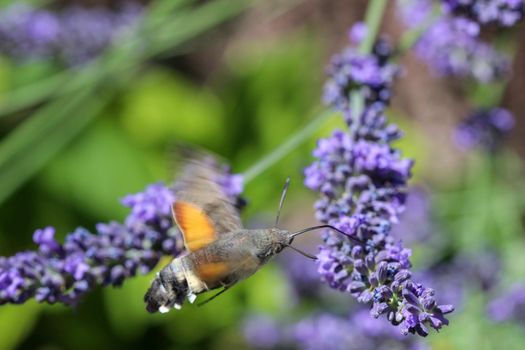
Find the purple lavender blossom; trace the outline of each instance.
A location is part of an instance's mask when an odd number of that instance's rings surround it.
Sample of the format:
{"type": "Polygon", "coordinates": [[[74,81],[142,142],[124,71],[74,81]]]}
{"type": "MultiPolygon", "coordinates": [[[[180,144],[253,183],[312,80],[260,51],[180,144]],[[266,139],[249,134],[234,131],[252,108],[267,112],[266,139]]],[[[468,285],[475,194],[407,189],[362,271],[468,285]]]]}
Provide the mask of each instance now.
{"type": "Polygon", "coordinates": [[[19,61],[28,61],[44,59],[53,57],[67,65],[73,66],[82,64],[98,56],[120,35],[138,22],[142,9],[140,5],[132,3],[127,3],[115,11],[100,7],[88,8],[73,6],[67,7],[59,12],[54,12],[44,9],[34,8],[27,4],[20,4],[16,3],[0,12],[0,53],[19,61]]]}
{"type": "Polygon", "coordinates": [[[465,289],[470,282],[477,282],[465,277],[469,273],[454,261],[452,262],[441,262],[434,266],[414,273],[414,277],[423,283],[428,286],[432,286],[439,295],[442,302],[448,304],[452,304],[457,308],[462,306],[464,297],[465,289]]]}
{"type": "Polygon", "coordinates": [[[60,25],[57,18],[52,12],[45,10],[36,11],[27,4],[16,3],[0,12],[0,52],[16,59],[21,59],[30,56],[48,57],[53,53],[53,47],[56,45],[60,29],[60,25]]]}
{"type": "Polygon", "coordinates": [[[366,37],[368,30],[366,24],[362,22],[357,22],[359,23],[354,24],[350,30],[348,34],[349,34],[349,38],[351,42],[355,45],[356,45],[362,42],[362,40],[366,37]]]}
{"type": "Polygon", "coordinates": [[[303,297],[314,297],[318,296],[320,291],[323,286],[320,282],[320,277],[317,271],[317,267],[314,262],[306,261],[304,257],[295,252],[288,252],[280,255],[277,259],[281,266],[290,283],[290,287],[294,290],[296,297],[302,296],[303,297]]]}
{"type": "Polygon", "coordinates": [[[243,186],[243,176],[238,174],[234,175],[230,175],[230,168],[224,168],[224,175],[217,179],[217,183],[222,187],[226,195],[230,197],[234,198],[238,197],[241,192],[242,194],[243,186]]]}
{"type": "MultiPolygon", "coordinates": [[[[392,52],[389,42],[383,40],[379,40],[374,47],[372,55],[360,55],[354,47],[349,47],[333,57],[327,71],[329,78],[325,85],[324,90],[323,101],[327,104],[344,113],[349,123],[350,119],[350,107],[349,94],[353,91],[359,91],[365,98],[368,104],[379,101],[386,105],[390,99],[390,89],[394,78],[399,72],[397,66],[387,62],[392,52]]],[[[362,23],[358,23],[350,30],[350,39],[354,44],[358,42],[366,30],[362,23]]]]}
{"type": "Polygon", "coordinates": [[[433,4],[432,0],[397,0],[397,11],[401,19],[405,25],[411,28],[419,28],[423,27],[426,22],[429,22],[432,17],[433,8],[433,4]]]}
{"type": "Polygon", "coordinates": [[[482,42],[476,37],[465,31],[457,20],[453,20],[445,17],[435,22],[420,38],[415,47],[416,54],[428,64],[436,74],[443,76],[471,77],[482,82],[489,82],[503,77],[509,71],[509,62],[507,57],[496,51],[488,44],[482,42]]]}
{"type": "Polygon", "coordinates": [[[494,108],[485,110],[479,110],[473,113],[460,123],[455,131],[455,139],[457,144],[462,148],[467,150],[475,148],[480,148],[489,151],[494,151],[498,149],[506,135],[510,132],[514,125],[514,118],[511,112],[503,108],[494,108]]]}
{"type": "Polygon", "coordinates": [[[399,349],[424,350],[429,349],[421,340],[413,337],[405,337],[397,332],[383,319],[371,319],[366,310],[362,309],[351,313],[350,317],[339,316],[331,313],[315,314],[306,317],[297,323],[278,325],[277,320],[262,316],[252,316],[245,324],[243,330],[245,338],[251,348],[259,349],[276,348],[317,350],[326,349],[334,350],[341,349],[350,350],[354,349],[365,350],[384,350],[399,349]]]}
{"type": "Polygon", "coordinates": [[[392,329],[385,320],[381,319],[376,320],[369,317],[367,310],[361,310],[353,313],[349,318],[340,317],[332,314],[324,314],[304,319],[292,328],[293,342],[298,345],[297,348],[310,350],[331,349],[354,349],[373,350],[400,349],[428,349],[425,345],[416,339],[403,337],[392,329]]]}
{"type": "Polygon", "coordinates": [[[487,311],[489,316],[494,322],[515,321],[525,323],[525,285],[522,283],[513,286],[506,292],[491,302],[488,306],[487,311]]]}
{"type": "Polygon", "coordinates": [[[393,226],[391,234],[392,236],[402,240],[404,244],[412,245],[415,243],[421,243],[431,238],[433,229],[431,219],[431,205],[429,195],[423,188],[420,187],[410,188],[405,205],[406,209],[400,216],[399,224],[393,226]]]}
{"type": "MultiPolygon", "coordinates": [[[[133,277],[138,273],[145,274],[152,270],[163,255],[176,256],[182,252],[183,245],[180,233],[173,225],[171,217],[171,206],[175,199],[173,190],[160,183],[147,186],[146,191],[123,198],[122,203],[132,210],[122,224],[117,222],[101,223],[96,226],[96,233],[92,233],[81,227],[68,235],[62,245],[54,239],[54,228],[48,227],[34,232],[33,240],[38,246],[38,251],[24,251],[10,257],[0,257],[0,305],[7,303],[21,304],[33,297],[38,301],[52,303],[58,302],[74,306],[81,296],[98,286],[119,286],[128,278],[133,277]]],[[[225,188],[225,192],[237,196],[242,188],[236,178],[233,186],[225,188]]]]}
{"type": "Polygon", "coordinates": [[[462,254],[454,259],[455,271],[463,271],[463,275],[469,276],[470,286],[476,286],[481,290],[485,292],[491,291],[494,287],[498,285],[500,281],[502,267],[500,257],[495,251],[488,249],[483,249],[473,254],[462,254]]]}
{"type": "Polygon", "coordinates": [[[445,12],[474,21],[481,24],[497,23],[501,26],[509,27],[514,25],[522,18],[525,11],[525,2],[522,0],[441,0],[445,12]]]}
{"type": "Polygon", "coordinates": [[[294,340],[298,343],[298,347],[305,350],[336,349],[362,349],[360,342],[364,337],[359,334],[356,338],[350,323],[346,318],[335,316],[331,314],[324,314],[316,317],[307,318],[299,322],[294,328],[293,332],[294,340]]]}
{"type": "Polygon", "coordinates": [[[409,255],[412,253],[390,234],[392,224],[397,223],[399,215],[404,208],[407,181],[411,175],[412,161],[402,157],[399,151],[391,147],[391,142],[402,135],[395,126],[388,125],[383,112],[388,99],[369,98],[368,89],[378,86],[389,96],[393,75],[388,75],[389,79],[384,79],[384,67],[391,67],[388,61],[388,55],[383,56],[376,50],[372,56],[362,56],[349,48],[332,61],[327,88],[332,98],[327,99],[327,103],[346,113],[349,108],[348,94],[357,85],[366,96],[363,115],[353,117],[350,123],[351,129],[349,133],[337,130],[328,139],[321,139],[313,153],[317,160],[305,170],[305,185],[322,195],[315,205],[317,219],[334,226],[363,243],[357,245],[346,237],[330,232],[324,232],[324,243],[318,255],[318,271],[329,286],[335,289],[348,292],[361,303],[372,304],[371,315],[376,318],[384,313],[392,325],[400,325],[402,334],[415,333],[425,337],[428,333],[428,325],[438,330],[449,322],[443,315],[453,311],[452,305],[437,305],[433,290],[411,280],[409,255]]]}
{"type": "Polygon", "coordinates": [[[246,340],[251,347],[251,348],[264,349],[275,349],[280,344],[284,342],[285,334],[282,328],[275,319],[265,315],[254,315],[247,318],[243,325],[243,333],[246,340]]]}
{"type": "MultiPolygon", "coordinates": [[[[494,49],[487,43],[482,42],[479,38],[480,28],[476,23],[461,17],[457,18],[446,14],[441,14],[438,18],[432,21],[416,43],[414,49],[417,56],[428,64],[432,71],[439,76],[455,76],[465,78],[472,78],[484,82],[489,82],[504,77],[508,72],[510,67],[508,58],[494,49]]],[[[409,0],[400,2],[400,15],[408,27],[414,29],[419,27],[431,17],[432,5],[431,0],[409,0]]]]}

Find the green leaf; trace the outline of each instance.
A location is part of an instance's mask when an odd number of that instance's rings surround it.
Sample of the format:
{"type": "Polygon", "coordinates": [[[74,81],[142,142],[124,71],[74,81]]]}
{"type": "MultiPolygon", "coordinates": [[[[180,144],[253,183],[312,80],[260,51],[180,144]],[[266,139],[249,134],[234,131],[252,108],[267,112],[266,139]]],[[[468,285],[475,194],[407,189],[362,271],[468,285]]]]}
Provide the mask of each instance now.
{"type": "Polygon", "coordinates": [[[54,102],[42,109],[12,132],[0,143],[0,202],[4,201],[7,197],[42,167],[86,126],[103,107],[111,95],[108,91],[102,96],[92,96],[90,89],[74,96],[66,96],[54,102]]]}
{"type": "Polygon", "coordinates": [[[41,309],[39,304],[33,301],[30,301],[23,306],[17,305],[4,305],[0,307],[0,329],[2,330],[0,333],[0,350],[5,350],[16,349],[18,344],[25,339],[25,337],[29,335],[38,318],[39,313],[41,309]]]}
{"type": "Polygon", "coordinates": [[[104,289],[104,298],[106,306],[106,312],[110,323],[117,335],[125,339],[134,339],[142,336],[151,322],[153,316],[146,311],[143,296],[148,289],[156,273],[153,272],[145,276],[138,276],[126,280],[123,286],[119,288],[115,288],[109,287],[104,289]]]}
{"type": "Polygon", "coordinates": [[[251,309],[258,311],[262,311],[277,314],[281,314],[291,307],[288,298],[289,295],[291,295],[286,278],[276,265],[277,264],[270,264],[262,268],[246,282],[247,290],[246,289],[248,303],[251,309]]]}
{"type": "Polygon", "coordinates": [[[115,122],[108,119],[101,119],[69,147],[63,151],[47,166],[40,179],[42,185],[49,191],[58,195],[82,210],[100,219],[113,219],[124,216],[127,209],[118,204],[118,199],[131,192],[142,190],[147,183],[153,182],[156,178],[149,168],[146,154],[134,144],[115,122]]]}
{"type": "Polygon", "coordinates": [[[122,116],[122,123],[133,139],[145,145],[164,145],[175,140],[182,140],[208,146],[216,150],[225,140],[227,133],[222,106],[218,99],[209,92],[198,87],[171,72],[159,69],[151,71],[134,83],[132,88],[127,92],[124,98],[122,116]]]}

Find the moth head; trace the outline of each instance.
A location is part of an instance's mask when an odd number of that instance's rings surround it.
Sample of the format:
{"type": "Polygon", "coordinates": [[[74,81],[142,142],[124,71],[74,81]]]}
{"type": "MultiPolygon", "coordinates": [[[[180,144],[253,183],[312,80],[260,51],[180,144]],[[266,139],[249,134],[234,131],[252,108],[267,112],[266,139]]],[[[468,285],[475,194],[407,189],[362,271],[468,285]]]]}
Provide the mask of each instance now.
{"type": "Polygon", "coordinates": [[[269,234],[270,236],[272,256],[282,251],[286,247],[290,245],[293,239],[290,235],[290,231],[277,228],[271,228],[269,234]]]}
{"type": "Polygon", "coordinates": [[[290,240],[288,231],[277,228],[271,228],[269,229],[261,230],[257,230],[255,234],[258,238],[255,240],[255,244],[257,247],[257,254],[260,259],[264,262],[268,260],[271,257],[281,252],[285,248],[289,246],[290,240]]]}

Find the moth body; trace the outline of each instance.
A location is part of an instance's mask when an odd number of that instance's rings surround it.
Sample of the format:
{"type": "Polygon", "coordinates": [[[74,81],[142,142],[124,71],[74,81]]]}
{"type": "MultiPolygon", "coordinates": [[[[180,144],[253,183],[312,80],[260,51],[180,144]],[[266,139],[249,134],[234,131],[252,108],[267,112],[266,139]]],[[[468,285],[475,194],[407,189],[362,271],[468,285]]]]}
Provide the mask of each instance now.
{"type": "Polygon", "coordinates": [[[180,308],[187,296],[191,303],[197,294],[222,287],[226,288],[252,275],[273,256],[292,242],[288,231],[273,228],[271,229],[257,229],[253,230],[241,229],[222,234],[217,240],[199,249],[190,252],[186,255],[173,259],[171,263],[162,269],[153,282],[145,297],[148,312],[165,312],[173,308],[180,308]]]}

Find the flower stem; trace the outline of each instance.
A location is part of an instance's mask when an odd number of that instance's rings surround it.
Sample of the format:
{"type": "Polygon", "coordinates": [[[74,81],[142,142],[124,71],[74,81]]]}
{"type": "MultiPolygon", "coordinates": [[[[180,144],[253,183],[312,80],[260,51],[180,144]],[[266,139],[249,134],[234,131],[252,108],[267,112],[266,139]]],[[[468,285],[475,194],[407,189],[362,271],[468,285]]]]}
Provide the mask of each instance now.
{"type": "Polygon", "coordinates": [[[243,175],[245,184],[249,182],[280,160],[305,141],[318,130],[320,126],[330,118],[336,114],[329,110],[325,110],[310,121],[310,123],[293,135],[286,141],[251,167],[245,171],[243,175]]]}
{"type": "Polygon", "coordinates": [[[363,54],[369,54],[371,51],[378,33],[382,18],[387,4],[387,0],[370,0],[365,16],[365,21],[367,28],[367,32],[366,36],[363,40],[359,46],[358,51],[363,54]]]}
{"type": "MultiPolygon", "coordinates": [[[[365,16],[365,23],[367,28],[367,32],[365,37],[362,41],[358,48],[359,53],[366,55],[371,53],[372,50],[377,37],[385,9],[387,4],[387,0],[370,0],[365,16]]],[[[350,94],[351,111],[353,118],[357,118],[362,114],[364,107],[364,99],[362,95],[359,91],[355,91],[350,94]]]]}

